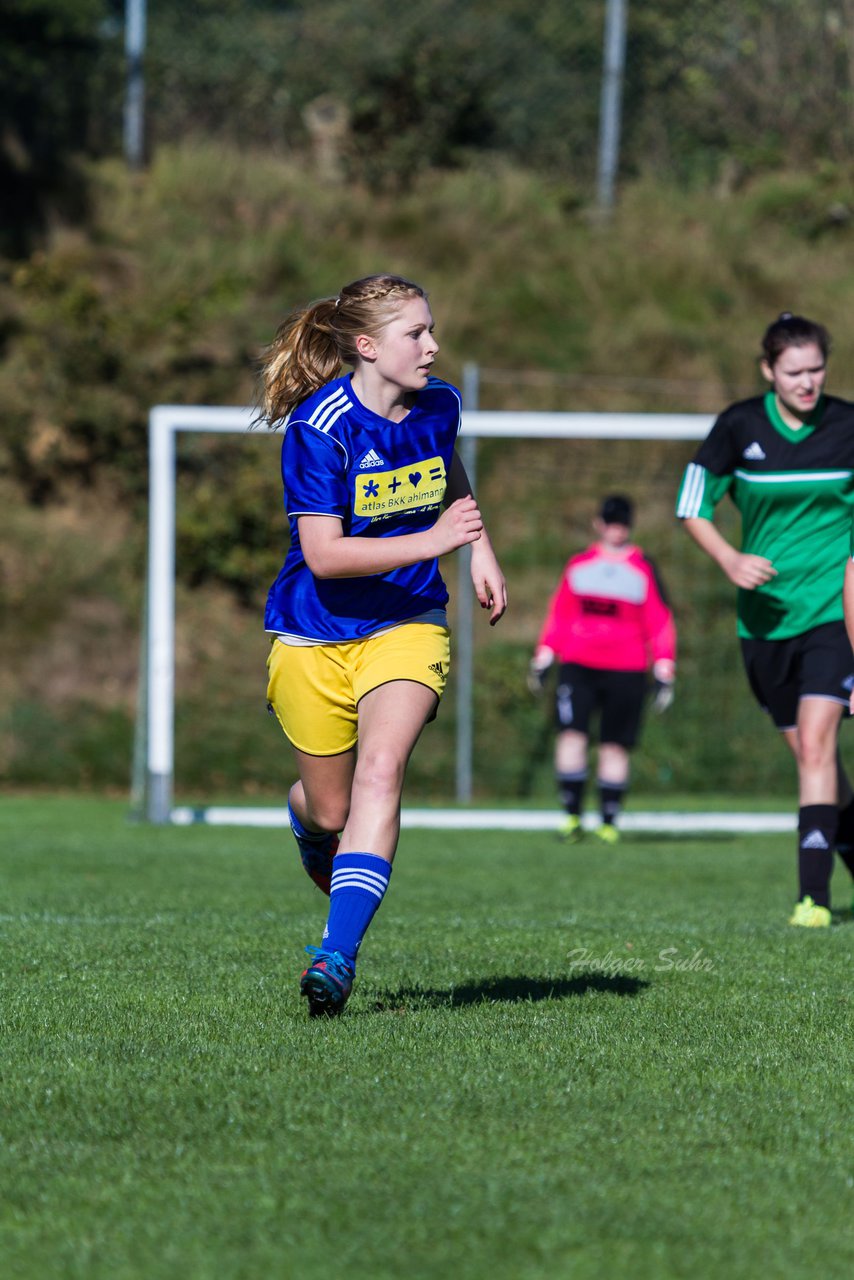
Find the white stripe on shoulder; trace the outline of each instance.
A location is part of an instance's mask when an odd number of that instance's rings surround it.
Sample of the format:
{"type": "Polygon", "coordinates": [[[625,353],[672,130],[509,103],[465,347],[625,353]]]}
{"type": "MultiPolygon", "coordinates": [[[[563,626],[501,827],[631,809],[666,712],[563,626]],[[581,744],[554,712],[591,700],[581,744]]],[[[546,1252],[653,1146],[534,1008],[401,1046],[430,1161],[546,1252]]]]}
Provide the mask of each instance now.
{"type": "Polygon", "coordinates": [[[352,404],[341,387],[321,401],[308,420],[309,424],[326,433],[340,415],[352,407],[352,404]]]}
{"type": "Polygon", "coordinates": [[[329,434],[332,428],[342,415],[353,406],[348,402],[343,405],[330,412],[328,419],[321,425],[317,424],[319,430],[324,434],[329,434]]]}

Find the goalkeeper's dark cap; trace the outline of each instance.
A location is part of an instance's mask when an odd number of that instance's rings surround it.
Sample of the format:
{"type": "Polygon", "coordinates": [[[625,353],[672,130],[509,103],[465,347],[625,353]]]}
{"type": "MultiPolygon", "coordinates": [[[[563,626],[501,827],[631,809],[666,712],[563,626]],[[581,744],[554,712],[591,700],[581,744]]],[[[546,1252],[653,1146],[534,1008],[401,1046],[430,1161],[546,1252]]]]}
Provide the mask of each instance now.
{"type": "Polygon", "coordinates": [[[600,511],[600,518],[604,524],[618,524],[630,527],[633,523],[633,505],[630,499],[622,495],[610,495],[604,499],[600,511]]]}

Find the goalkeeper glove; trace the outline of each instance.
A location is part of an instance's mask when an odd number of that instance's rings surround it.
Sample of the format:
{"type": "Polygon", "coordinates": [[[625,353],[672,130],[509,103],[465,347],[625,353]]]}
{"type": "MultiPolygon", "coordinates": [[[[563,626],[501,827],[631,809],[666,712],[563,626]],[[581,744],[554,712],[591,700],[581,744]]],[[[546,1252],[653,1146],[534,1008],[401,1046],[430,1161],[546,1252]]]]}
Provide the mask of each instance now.
{"type": "Polygon", "coordinates": [[[654,712],[660,714],[667,710],[673,703],[674,695],[675,664],[669,660],[661,659],[653,665],[653,686],[652,705],[654,712]]]}
{"type": "Polygon", "coordinates": [[[527,679],[527,685],[530,692],[536,696],[542,692],[549,669],[554,659],[554,652],[547,648],[542,647],[537,649],[528,666],[527,679]]]}
{"type": "Polygon", "coordinates": [[[654,712],[659,714],[664,712],[671,706],[674,699],[674,689],[673,682],[660,681],[656,680],[653,687],[653,694],[652,703],[654,712]]]}

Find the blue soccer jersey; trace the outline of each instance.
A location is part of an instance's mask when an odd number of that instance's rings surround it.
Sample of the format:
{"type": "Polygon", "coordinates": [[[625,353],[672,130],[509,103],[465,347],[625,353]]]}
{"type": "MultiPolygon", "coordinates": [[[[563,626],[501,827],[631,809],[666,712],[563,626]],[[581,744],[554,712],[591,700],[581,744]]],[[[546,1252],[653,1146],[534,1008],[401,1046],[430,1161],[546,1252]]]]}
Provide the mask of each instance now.
{"type": "Polygon", "coordinates": [[[299,542],[298,516],[325,515],[341,518],[345,536],[387,537],[423,531],[435,524],[441,510],[462,415],[458,390],[434,377],[416,396],[413,407],[401,422],[393,422],[372,412],[355,397],[349,374],[324,386],[297,407],[287,425],[282,448],[282,471],[291,542],[285,562],[268,595],[265,619],[266,631],[325,643],[358,640],[385,628],[443,608],[449,597],[435,559],[372,576],[318,580],[309,571],[299,542]]]}

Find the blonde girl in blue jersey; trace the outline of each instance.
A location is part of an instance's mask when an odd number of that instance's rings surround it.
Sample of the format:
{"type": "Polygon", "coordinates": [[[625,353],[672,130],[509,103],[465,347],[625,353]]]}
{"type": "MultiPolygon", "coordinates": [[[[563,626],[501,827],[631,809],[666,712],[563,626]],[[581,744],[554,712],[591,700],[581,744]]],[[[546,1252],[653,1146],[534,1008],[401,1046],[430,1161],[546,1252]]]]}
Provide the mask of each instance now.
{"type": "Polygon", "coordinates": [[[431,374],[438,348],[426,293],[417,284],[393,275],[376,275],[347,284],[338,294],[293,312],[280,327],[262,365],[263,418],[271,428],[283,427],[282,472],[292,544],[269,594],[264,625],[273,638],[268,667],[268,701],[295,751],[299,777],[289,793],[290,821],[306,871],[331,898],[326,929],[300,984],[312,1016],[339,1014],[351,993],[359,946],[388,886],[399,835],[401,794],[408,759],[425,724],[435,717],[449,671],[448,594],[438,568],[438,557],[469,544],[474,591],[495,625],[506,609],[506,586],[454,443],[461,423],[460,393],[431,374]]]}

